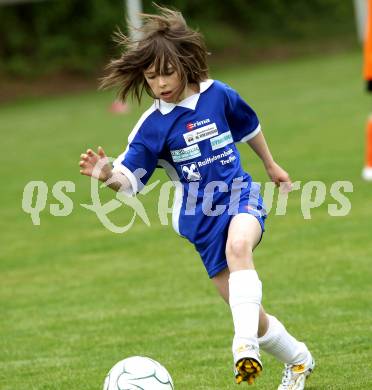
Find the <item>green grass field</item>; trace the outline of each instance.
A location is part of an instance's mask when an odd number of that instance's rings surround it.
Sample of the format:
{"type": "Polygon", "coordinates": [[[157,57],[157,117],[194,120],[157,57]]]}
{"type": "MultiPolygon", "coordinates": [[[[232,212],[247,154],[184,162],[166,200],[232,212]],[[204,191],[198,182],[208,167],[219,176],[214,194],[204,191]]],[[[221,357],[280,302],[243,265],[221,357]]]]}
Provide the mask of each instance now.
{"type": "MultiPolygon", "coordinates": [[[[232,325],[229,309],[217,294],[192,246],[174,233],[171,226],[162,226],[157,215],[158,188],[142,199],[151,221],[150,229],[138,217],[133,228],[125,234],[114,234],[107,230],[92,212],[79,205],[90,202],[90,181],[79,175],[78,157],[87,147],[104,146],[109,155],[116,156],[125,148],[127,136],[143,110],[133,106],[129,115],[115,116],[106,111],[114,94],[93,91],[64,97],[20,100],[0,107],[2,189],[0,195],[2,209],[1,230],[0,295],[0,390],[47,389],[85,390],[100,389],[107,371],[117,361],[132,355],[147,355],[163,363],[172,375],[177,390],[220,390],[237,388],[233,381],[230,350],[232,325]],[[34,226],[29,215],[21,209],[23,188],[30,180],[42,180],[50,187],[46,207],[40,215],[41,226],[34,226]],[[49,206],[58,202],[52,195],[52,186],[61,179],[75,182],[76,191],[69,194],[74,204],[73,212],[67,218],[50,215],[49,206]]],[[[292,333],[308,343],[317,361],[317,367],[307,386],[309,390],[338,389],[372,389],[372,240],[372,183],[364,183],[359,176],[363,165],[365,120],[371,109],[371,98],[362,92],[360,52],[296,60],[282,63],[214,70],[212,76],[231,84],[258,111],[267,140],[275,157],[289,172],[292,178],[303,183],[313,180],[323,181],[329,191],[324,204],[312,212],[312,219],[306,220],[302,217],[300,202],[301,190],[290,194],[286,216],[276,216],[274,208],[267,222],[264,240],[255,253],[255,262],[264,286],[264,304],[267,310],[281,319],[292,333]],[[355,191],[347,195],[352,205],[351,213],[344,217],[330,217],[327,204],[336,203],[329,194],[330,185],[337,180],[352,181],[355,191]]],[[[264,372],[252,388],[274,390],[280,381],[282,365],[264,354],[264,372]]],[[[267,180],[261,163],[249,148],[240,146],[245,166],[257,182],[267,180]]],[[[112,213],[112,220],[121,225],[128,224],[133,214],[125,206],[112,213]]],[[[113,195],[112,191],[102,189],[102,198],[107,202],[113,195]]],[[[165,174],[158,170],[150,182],[159,178],[165,182],[165,174]]]]}

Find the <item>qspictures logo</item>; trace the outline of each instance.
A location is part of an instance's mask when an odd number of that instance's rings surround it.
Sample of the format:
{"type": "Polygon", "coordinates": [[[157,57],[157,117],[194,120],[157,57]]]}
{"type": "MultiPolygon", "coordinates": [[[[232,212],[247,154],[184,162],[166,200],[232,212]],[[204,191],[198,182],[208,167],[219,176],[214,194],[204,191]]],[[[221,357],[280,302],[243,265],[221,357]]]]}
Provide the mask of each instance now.
{"type": "Polygon", "coordinates": [[[190,131],[199,126],[204,125],[210,123],[210,119],[208,118],[200,121],[196,121],[192,123],[192,122],[187,123],[186,126],[187,130],[190,131]]]}
{"type": "MultiPolygon", "coordinates": [[[[137,196],[133,196],[132,189],[122,188],[106,203],[101,198],[101,189],[116,181],[115,175],[106,182],[102,183],[92,177],[90,181],[91,186],[91,203],[84,204],[80,202],[80,206],[95,214],[102,224],[113,233],[124,233],[132,227],[136,219],[141,219],[146,226],[151,226],[150,219],[145,206],[142,202],[142,198],[158,187],[158,215],[161,225],[169,225],[174,204],[183,199],[184,189],[181,183],[177,180],[160,183],[160,179],[150,184],[142,185],[137,196]],[[111,213],[124,206],[132,219],[125,225],[117,225],[111,218],[111,213]]],[[[336,217],[345,217],[350,213],[352,206],[347,193],[353,193],[353,185],[351,181],[340,180],[332,183],[326,183],[319,181],[300,182],[282,183],[277,191],[274,182],[260,183],[252,183],[257,193],[261,193],[265,206],[265,213],[270,213],[276,216],[284,216],[287,212],[287,205],[291,200],[288,193],[299,192],[297,205],[305,220],[311,220],[313,210],[324,205],[329,216],[336,217]]],[[[213,181],[201,183],[202,177],[199,170],[199,164],[192,162],[183,164],[182,173],[194,191],[199,194],[204,215],[214,217],[226,212],[230,215],[234,215],[239,211],[236,207],[239,203],[242,190],[248,187],[249,183],[242,177],[238,177],[233,180],[230,191],[225,181],[213,181]],[[214,195],[230,192],[227,202],[219,204],[214,201],[214,195]]],[[[76,187],[72,181],[67,180],[55,182],[51,189],[43,180],[32,180],[25,185],[22,198],[22,210],[31,216],[32,225],[41,225],[41,215],[43,211],[57,217],[66,217],[73,212],[74,204],[73,199],[67,193],[75,193],[76,187]]],[[[195,215],[196,205],[192,197],[187,196],[185,200],[185,209],[188,215],[195,215]]],[[[257,207],[259,198],[251,193],[250,202],[246,207],[251,212],[263,212],[257,207]]],[[[142,183],[141,179],[146,176],[146,169],[139,168],[132,173],[138,183],[142,183]]],[[[93,177],[99,177],[101,170],[106,162],[96,164],[93,177]]],[[[178,174],[174,167],[170,165],[169,170],[169,176],[176,178],[178,174]]],[[[230,156],[227,151],[215,156],[218,161],[230,156]]],[[[111,163],[115,158],[108,158],[111,163]]],[[[214,162],[207,160],[205,164],[214,162]]]]}

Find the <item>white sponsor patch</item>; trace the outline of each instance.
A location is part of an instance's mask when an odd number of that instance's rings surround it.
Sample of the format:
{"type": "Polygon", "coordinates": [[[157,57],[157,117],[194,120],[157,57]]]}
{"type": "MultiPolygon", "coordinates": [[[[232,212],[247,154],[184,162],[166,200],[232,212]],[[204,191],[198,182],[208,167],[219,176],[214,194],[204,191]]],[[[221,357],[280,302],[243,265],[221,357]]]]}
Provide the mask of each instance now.
{"type": "Polygon", "coordinates": [[[183,134],[183,136],[187,145],[191,145],[200,141],[211,138],[217,135],[218,135],[218,130],[215,122],[211,124],[207,125],[199,128],[195,130],[183,134]]]}
{"type": "Polygon", "coordinates": [[[181,162],[196,158],[201,156],[201,153],[198,145],[194,145],[181,149],[175,150],[171,150],[171,152],[172,158],[175,163],[180,162],[181,162]]]}
{"type": "Polygon", "coordinates": [[[228,132],[225,132],[216,137],[210,139],[212,150],[215,150],[223,147],[231,143],[233,143],[233,140],[232,135],[230,131],[226,131],[228,132]]]}

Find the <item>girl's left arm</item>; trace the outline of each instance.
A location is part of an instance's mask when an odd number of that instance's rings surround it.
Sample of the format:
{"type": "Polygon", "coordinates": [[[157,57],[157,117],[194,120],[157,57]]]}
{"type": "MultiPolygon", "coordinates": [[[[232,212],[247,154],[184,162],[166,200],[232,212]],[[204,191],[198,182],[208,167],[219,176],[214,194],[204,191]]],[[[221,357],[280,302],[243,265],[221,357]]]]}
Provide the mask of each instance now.
{"type": "Polygon", "coordinates": [[[259,156],[263,163],[267,173],[271,180],[278,186],[283,182],[284,189],[290,191],[292,185],[291,180],[288,173],[275,162],[272,156],[263,134],[261,130],[256,136],[249,140],[247,142],[257,155],[259,156]]]}

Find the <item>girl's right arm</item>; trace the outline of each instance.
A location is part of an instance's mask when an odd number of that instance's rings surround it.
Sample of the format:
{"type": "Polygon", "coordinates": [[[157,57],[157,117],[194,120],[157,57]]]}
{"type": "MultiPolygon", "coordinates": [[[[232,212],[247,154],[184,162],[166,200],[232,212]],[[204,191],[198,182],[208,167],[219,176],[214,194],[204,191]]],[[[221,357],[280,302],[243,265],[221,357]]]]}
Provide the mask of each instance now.
{"type": "Polygon", "coordinates": [[[102,182],[112,189],[117,192],[125,192],[127,193],[132,191],[132,187],[128,178],[124,174],[120,172],[114,171],[102,147],[98,147],[97,154],[92,149],[88,149],[85,154],[84,152],[80,157],[81,159],[79,163],[80,167],[80,174],[88,176],[93,177],[102,182]]]}

